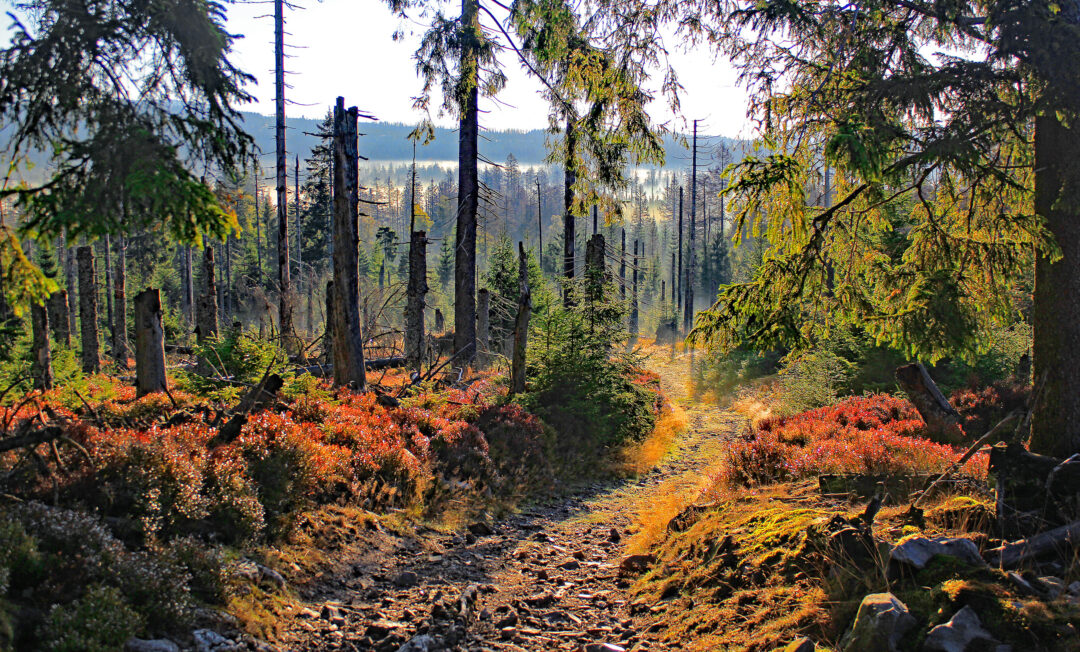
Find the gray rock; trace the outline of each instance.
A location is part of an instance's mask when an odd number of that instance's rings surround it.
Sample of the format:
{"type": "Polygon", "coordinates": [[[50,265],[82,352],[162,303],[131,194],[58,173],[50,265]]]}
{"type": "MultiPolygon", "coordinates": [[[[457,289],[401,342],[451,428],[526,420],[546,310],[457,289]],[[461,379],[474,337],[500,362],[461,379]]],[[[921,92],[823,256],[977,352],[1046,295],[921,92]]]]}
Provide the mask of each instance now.
{"type": "Polygon", "coordinates": [[[810,639],[806,637],[800,637],[788,644],[783,650],[783,652],[815,652],[817,648],[816,644],[810,639]]]}
{"type": "Polygon", "coordinates": [[[1039,583],[1048,595],[1050,599],[1054,599],[1060,596],[1066,589],[1065,582],[1060,578],[1053,576],[1043,576],[1038,578],[1039,583]]]}
{"type": "Polygon", "coordinates": [[[398,652],[434,652],[439,649],[438,642],[431,635],[424,634],[414,637],[398,648],[398,652]]]}
{"type": "Polygon", "coordinates": [[[983,628],[975,611],[968,606],[961,609],[947,622],[937,626],[930,630],[924,642],[923,648],[924,652],[965,652],[969,650],[977,650],[996,649],[1000,644],[992,635],[983,628]]]}
{"type": "Polygon", "coordinates": [[[260,580],[273,584],[273,585],[282,590],[286,585],[286,581],[282,575],[276,571],[263,565],[256,564],[260,580]]]}
{"type": "Polygon", "coordinates": [[[195,644],[195,648],[197,652],[231,652],[245,648],[242,644],[237,644],[220,634],[211,630],[203,629],[193,630],[192,634],[195,644]]]}
{"type": "Polygon", "coordinates": [[[125,643],[124,652],[180,652],[179,646],[171,640],[165,639],[156,639],[148,640],[133,638],[125,643]]]}
{"type": "Polygon", "coordinates": [[[933,538],[913,538],[893,548],[890,554],[890,560],[920,569],[924,568],[934,556],[940,555],[952,557],[972,566],[985,566],[986,562],[982,558],[975,543],[969,539],[948,537],[935,537],[933,538]]]}
{"type": "Polygon", "coordinates": [[[842,638],[840,648],[843,652],[862,652],[866,651],[883,652],[896,652],[899,641],[909,629],[915,625],[915,620],[904,603],[890,593],[880,593],[864,596],[851,629],[842,638]]]}
{"type": "Polygon", "coordinates": [[[414,586],[418,583],[419,579],[418,575],[414,572],[410,571],[403,571],[395,576],[392,581],[397,586],[403,588],[414,586]]]}

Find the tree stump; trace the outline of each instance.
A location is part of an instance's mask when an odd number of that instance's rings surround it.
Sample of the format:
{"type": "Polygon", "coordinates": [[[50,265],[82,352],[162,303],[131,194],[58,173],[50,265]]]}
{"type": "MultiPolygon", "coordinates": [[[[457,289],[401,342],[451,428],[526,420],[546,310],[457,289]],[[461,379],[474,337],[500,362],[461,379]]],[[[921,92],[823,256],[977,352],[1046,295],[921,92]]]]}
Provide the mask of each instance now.
{"type": "Polygon", "coordinates": [[[167,385],[164,345],[164,334],[162,324],[162,312],[159,289],[149,288],[135,296],[136,356],[136,396],[140,397],[153,392],[166,391],[167,385]]]}
{"type": "Polygon", "coordinates": [[[333,189],[333,291],[333,360],[334,382],[336,386],[350,386],[361,391],[366,385],[366,370],[364,362],[364,343],[359,302],[359,267],[358,196],[357,127],[358,113],[355,107],[345,110],[343,97],[338,97],[334,110],[333,141],[334,170],[333,189]]]}
{"type": "Polygon", "coordinates": [[[34,387],[43,390],[51,389],[53,385],[53,376],[51,366],[51,354],[49,336],[49,315],[45,306],[32,303],[31,308],[32,334],[34,357],[33,373],[34,379],[34,387]]]}
{"type": "Polygon", "coordinates": [[[925,367],[918,362],[897,368],[895,373],[897,381],[925,422],[928,436],[939,441],[951,442],[957,438],[960,418],[958,412],[952,407],[933,381],[925,367]]]}
{"type": "Polygon", "coordinates": [[[96,282],[95,260],[92,248],[84,245],[79,247],[76,254],[78,271],[79,287],[80,320],[82,351],[82,368],[85,373],[98,373],[101,367],[98,322],[98,296],[96,282]]]}

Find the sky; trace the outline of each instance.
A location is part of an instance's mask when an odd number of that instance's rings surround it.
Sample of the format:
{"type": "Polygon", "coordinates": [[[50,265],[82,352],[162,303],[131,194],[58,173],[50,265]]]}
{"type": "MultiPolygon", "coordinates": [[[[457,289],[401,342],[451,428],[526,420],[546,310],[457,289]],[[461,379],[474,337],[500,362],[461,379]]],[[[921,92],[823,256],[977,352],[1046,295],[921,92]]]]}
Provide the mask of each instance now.
{"type": "MultiPolygon", "coordinates": [[[[297,0],[304,8],[286,11],[287,85],[287,115],[322,118],[337,96],[382,120],[396,122],[418,122],[423,115],[412,108],[412,99],[421,88],[412,57],[425,25],[418,23],[401,23],[380,0],[297,0]],[[400,28],[407,33],[402,41],[393,41],[392,34],[400,28]]],[[[659,123],[669,121],[678,131],[688,131],[687,120],[701,119],[704,133],[730,137],[749,137],[745,91],[736,85],[736,71],[724,61],[714,62],[710,52],[673,52],[672,62],[685,89],[682,98],[681,115],[672,115],[663,102],[656,101],[649,111],[659,123]]],[[[258,78],[258,85],[249,89],[258,101],[244,109],[266,114],[273,114],[273,3],[266,2],[229,4],[228,30],[245,37],[235,44],[234,63],[258,78]]],[[[512,52],[503,52],[508,82],[497,103],[488,99],[482,102],[481,126],[490,129],[542,129],[547,127],[547,106],[538,94],[539,85],[520,68],[512,52]]],[[[436,122],[451,127],[450,120],[436,118],[436,122]]]]}

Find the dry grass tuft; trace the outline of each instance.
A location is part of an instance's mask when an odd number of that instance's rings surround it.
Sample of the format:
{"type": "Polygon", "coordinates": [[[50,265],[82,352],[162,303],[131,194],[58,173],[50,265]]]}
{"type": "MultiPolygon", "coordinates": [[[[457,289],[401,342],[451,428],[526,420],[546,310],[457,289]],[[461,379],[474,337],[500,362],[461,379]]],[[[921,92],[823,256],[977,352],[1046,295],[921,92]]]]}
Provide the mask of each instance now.
{"type": "Polygon", "coordinates": [[[639,475],[651,469],[669,453],[678,435],[687,429],[688,421],[685,411],[674,404],[666,403],[662,409],[654,429],[650,436],[641,442],[630,445],[623,450],[619,471],[626,475],[639,475]]]}

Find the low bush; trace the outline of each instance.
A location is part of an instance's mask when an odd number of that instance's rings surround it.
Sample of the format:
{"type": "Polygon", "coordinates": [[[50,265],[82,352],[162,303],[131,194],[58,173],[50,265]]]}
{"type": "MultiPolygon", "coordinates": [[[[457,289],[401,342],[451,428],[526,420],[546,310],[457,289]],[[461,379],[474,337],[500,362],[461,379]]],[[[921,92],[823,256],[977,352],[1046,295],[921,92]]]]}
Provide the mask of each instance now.
{"type": "MultiPolygon", "coordinates": [[[[727,455],[720,481],[738,485],[758,484],[804,478],[826,473],[850,473],[890,475],[941,472],[963,453],[950,446],[931,442],[922,437],[924,425],[913,406],[905,400],[892,396],[879,394],[847,399],[831,406],[811,410],[789,417],[773,417],[762,420],[750,434],[734,443],[727,455]]],[[[977,454],[965,463],[962,471],[975,476],[985,476],[986,454],[977,454]]]]}

